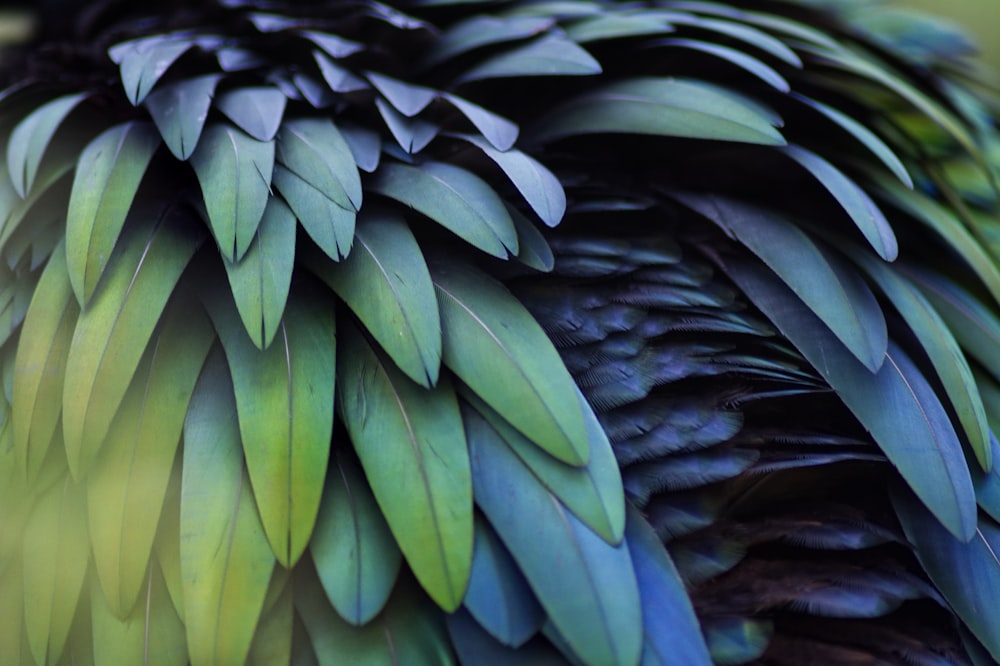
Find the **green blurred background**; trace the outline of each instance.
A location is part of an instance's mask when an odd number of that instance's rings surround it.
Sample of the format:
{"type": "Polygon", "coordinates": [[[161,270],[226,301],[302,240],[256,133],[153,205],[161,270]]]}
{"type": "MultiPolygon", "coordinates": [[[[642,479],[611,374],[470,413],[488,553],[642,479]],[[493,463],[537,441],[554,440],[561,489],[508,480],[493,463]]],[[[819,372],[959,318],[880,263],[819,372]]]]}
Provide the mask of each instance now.
{"type": "Polygon", "coordinates": [[[983,60],[1000,71],[1000,0],[893,0],[893,5],[916,9],[951,18],[965,27],[973,36],[982,53],[983,60]]]}
{"type": "MultiPolygon", "coordinates": [[[[984,61],[1000,72],[1000,0],[880,0],[892,6],[915,9],[946,17],[958,23],[971,33],[979,47],[984,61]]],[[[28,8],[33,6],[37,9],[37,0],[0,0],[0,42],[16,40],[28,30],[30,25],[28,8]],[[10,8],[19,7],[15,11],[10,8]]],[[[69,0],[74,4],[86,4],[88,0],[69,0]]]]}

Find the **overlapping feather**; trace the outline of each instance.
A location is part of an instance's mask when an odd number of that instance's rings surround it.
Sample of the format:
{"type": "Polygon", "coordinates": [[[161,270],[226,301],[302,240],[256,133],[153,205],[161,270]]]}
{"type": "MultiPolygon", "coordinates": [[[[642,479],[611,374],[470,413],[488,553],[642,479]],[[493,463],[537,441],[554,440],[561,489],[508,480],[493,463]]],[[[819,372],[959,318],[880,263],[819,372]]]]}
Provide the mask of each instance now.
{"type": "MultiPolygon", "coordinates": [[[[665,0],[643,9],[612,3],[446,3],[424,0],[403,11],[367,1],[308,7],[228,2],[216,9],[225,20],[160,34],[147,22],[129,23],[94,70],[118,76],[121,86],[26,83],[0,98],[6,160],[0,203],[0,251],[7,265],[0,302],[9,339],[3,350],[6,455],[0,458],[0,632],[39,664],[89,653],[96,662],[159,655],[193,663],[412,659],[415,663],[561,657],[589,663],[738,663],[804,643],[811,616],[867,617],[882,631],[916,598],[947,599],[972,636],[965,643],[1000,658],[996,626],[978,619],[979,595],[941,576],[952,560],[989,573],[989,484],[998,330],[993,177],[983,145],[996,140],[973,95],[935,72],[958,64],[947,49],[922,54],[920,72],[886,53],[892,43],[868,41],[863,12],[777,2],[757,6],[665,0]],[[809,529],[790,519],[747,534],[787,498],[821,492],[837,508],[809,529]],[[884,546],[909,539],[933,584],[889,570],[905,560],[884,546]],[[910,488],[843,498],[837,484],[899,477],[910,488]],[[795,570],[783,559],[785,547],[813,553],[818,563],[795,570]],[[862,499],[879,515],[840,525],[862,499]],[[787,565],[787,581],[744,586],[787,565]],[[927,238],[947,243],[949,254],[925,251],[927,238]],[[879,564],[865,576],[852,558],[879,564]],[[952,169],[927,165],[946,154],[952,169]]],[[[856,628],[851,650],[872,650],[856,628]]]]}

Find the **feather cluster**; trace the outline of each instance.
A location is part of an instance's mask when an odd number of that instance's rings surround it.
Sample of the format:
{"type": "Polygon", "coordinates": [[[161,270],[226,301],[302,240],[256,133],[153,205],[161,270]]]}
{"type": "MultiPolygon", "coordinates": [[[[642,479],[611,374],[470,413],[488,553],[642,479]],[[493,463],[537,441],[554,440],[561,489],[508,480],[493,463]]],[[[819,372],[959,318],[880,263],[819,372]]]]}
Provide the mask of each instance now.
{"type": "Polygon", "coordinates": [[[1000,101],[976,75],[961,37],[918,16],[851,0],[686,1],[413,0],[398,3],[224,0],[199,8],[132,6],[90,17],[85,38],[29,54],[22,74],[0,97],[0,641],[0,664],[559,663],[613,664],[984,663],[1000,660],[1000,481],[993,425],[1000,424],[1000,290],[996,118],[1000,101]]]}

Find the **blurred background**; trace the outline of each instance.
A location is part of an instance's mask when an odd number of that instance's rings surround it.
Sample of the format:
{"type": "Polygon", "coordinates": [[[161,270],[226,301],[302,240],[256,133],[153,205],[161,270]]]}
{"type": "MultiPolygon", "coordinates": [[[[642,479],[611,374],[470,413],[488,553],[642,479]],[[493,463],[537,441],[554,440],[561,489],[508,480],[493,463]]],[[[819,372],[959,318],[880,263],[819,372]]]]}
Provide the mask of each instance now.
{"type": "MultiPolygon", "coordinates": [[[[983,59],[996,69],[1000,70],[1000,0],[881,0],[889,5],[923,11],[949,18],[971,32],[982,53],[983,59]]],[[[48,5],[50,10],[61,5],[82,6],[115,5],[117,0],[0,0],[0,40],[6,41],[19,34],[23,34],[29,26],[26,9],[48,5]]],[[[49,20],[57,18],[51,14],[58,13],[49,10],[49,20]]]]}
{"type": "MultiPolygon", "coordinates": [[[[959,25],[971,35],[980,52],[983,61],[1000,74],[1000,0],[870,0],[903,9],[915,10],[943,17],[959,25]]],[[[62,12],[58,9],[67,6],[77,8],[86,7],[88,11],[104,9],[126,2],[134,2],[143,0],[0,0],[0,43],[18,41],[31,32],[32,22],[38,12],[46,14],[46,21],[51,27],[59,24],[60,18],[72,16],[73,12],[62,12]]],[[[1000,75],[994,80],[1000,83],[1000,75]]]]}
{"type": "Polygon", "coordinates": [[[983,60],[995,69],[1000,70],[1000,0],[893,0],[889,3],[899,7],[915,9],[946,17],[958,23],[971,33],[981,52],[983,60]]]}

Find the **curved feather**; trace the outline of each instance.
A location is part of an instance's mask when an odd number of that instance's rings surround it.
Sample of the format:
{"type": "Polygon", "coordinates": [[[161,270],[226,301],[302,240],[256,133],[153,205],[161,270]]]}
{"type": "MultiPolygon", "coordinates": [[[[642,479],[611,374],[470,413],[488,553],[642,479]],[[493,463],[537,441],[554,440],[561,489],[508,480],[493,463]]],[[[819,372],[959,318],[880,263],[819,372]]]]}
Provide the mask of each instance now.
{"type": "Polygon", "coordinates": [[[176,303],[167,309],[159,330],[153,337],[112,422],[103,450],[87,477],[87,504],[95,567],[111,613],[119,618],[128,616],[146,580],[151,551],[191,396],[215,336],[207,317],[200,310],[176,303]]]}
{"type": "Polygon", "coordinates": [[[992,464],[989,430],[984,407],[970,367],[949,328],[927,300],[914,285],[882,263],[859,252],[851,254],[875,282],[901,315],[922,345],[944,387],[945,392],[962,426],[963,431],[982,469],[989,470],[992,464]]]}
{"type": "Polygon", "coordinates": [[[180,523],[182,472],[183,456],[181,456],[178,464],[174,464],[162,510],[156,538],[154,542],[154,553],[156,565],[163,577],[166,589],[175,611],[182,621],[185,621],[184,605],[183,578],[180,559],[180,523]]]}
{"type": "Polygon", "coordinates": [[[204,664],[242,663],[247,655],[263,604],[275,561],[254,502],[243,460],[233,387],[224,356],[218,350],[210,356],[195,390],[185,422],[180,523],[180,559],[183,582],[184,618],[191,663],[196,666],[204,664]]]}
{"type": "MultiPolygon", "coordinates": [[[[40,168],[35,184],[24,199],[19,199],[16,194],[12,194],[12,205],[4,212],[6,216],[0,228],[0,244],[9,267],[13,268],[21,256],[11,255],[17,251],[16,242],[19,236],[33,242],[32,234],[41,230],[31,222],[37,219],[60,220],[65,214],[65,197],[69,191],[69,184],[66,177],[76,165],[75,150],[59,141],[51,152],[47,155],[40,168]]],[[[49,225],[49,233],[58,228],[58,225],[49,225]]]]}
{"type": "Polygon", "coordinates": [[[401,564],[401,554],[368,486],[356,465],[342,456],[337,456],[327,481],[310,550],[322,585],[330,602],[344,620],[358,626],[368,623],[383,609],[393,589],[401,564]]]}
{"type": "Polygon", "coordinates": [[[959,539],[966,541],[973,537],[976,527],[976,503],[971,480],[960,444],[948,417],[932,389],[913,364],[895,344],[890,343],[885,362],[877,373],[873,374],[852,357],[808,308],[771,274],[748,263],[727,262],[725,268],[751,299],[776,325],[826,380],[871,434],[909,485],[941,523],[959,539]]]}
{"type": "Polygon", "coordinates": [[[308,262],[314,272],[342,298],[363,323],[369,332],[408,377],[428,388],[438,381],[441,358],[441,326],[436,296],[425,261],[415,238],[404,221],[392,213],[376,211],[362,216],[356,234],[357,246],[350,256],[338,263],[318,260],[308,262]]]}
{"type": "Polygon", "coordinates": [[[898,257],[898,245],[894,232],[883,214],[868,194],[832,164],[813,152],[796,145],[787,145],[779,149],[807,170],[834,196],[881,258],[891,262],[898,257]]]}
{"type": "Polygon", "coordinates": [[[407,117],[412,117],[418,114],[432,102],[437,95],[437,91],[432,89],[407,83],[386,75],[373,72],[367,72],[366,77],[394,108],[407,117]]]}
{"type": "Polygon", "coordinates": [[[278,197],[270,197],[254,238],[245,255],[237,262],[223,260],[233,297],[247,333],[258,349],[265,349],[272,343],[280,325],[289,294],[295,260],[296,219],[289,207],[278,197]]]}
{"type": "Polygon", "coordinates": [[[320,586],[311,579],[303,576],[301,585],[297,585],[295,603],[304,624],[318,664],[370,664],[374,666],[419,666],[425,664],[449,666],[455,663],[443,624],[437,617],[427,612],[429,603],[413,589],[413,585],[400,585],[390,600],[385,611],[363,627],[356,627],[341,619],[326,601],[320,586]]]}
{"type": "Polygon", "coordinates": [[[861,143],[889,169],[903,185],[912,190],[913,186],[913,181],[906,168],[894,151],[880,138],[873,132],[853,118],[831,106],[797,93],[791,93],[794,98],[818,111],[851,135],[861,143]]]}
{"type": "Polygon", "coordinates": [[[469,585],[463,604],[465,608],[490,635],[504,645],[518,648],[540,629],[545,617],[541,607],[510,554],[490,526],[480,518],[475,521],[475,546],[469,585]]]}
{"type": "Polygon", "coordinates": [[[980,165],[984,165],[984,159],[980,150],[970,132],[945,106],[922,91],[888,67],[871,59],[864,58],[846,49],[808,46],[803,48],[830,65],[874,82],[893,92],[913,106],[947,133],[973,157],[980,165]]]}
{"type": "Polygon", "coordinates": [[[186,629],[175,611],[158,568],[152,566],[144,584],[143,596],[123,618],[112,612],[99,588],[91,591],[90,618],[93,629],[94,663],[127,663],[134,664],[147,663],[152,659],[167,666],[183,666],[189,662],[184,638],[186,629]]]}
{"type": "Polygon", "coordinates": [[[296,119],[282,124],[277,143],[277,158],[280,163],[340,206],[346,209],[360,210],[362,202],[362,187],[351,148],[343,135],[333,123],[324,119],[296,119]]]}
{"type": "Polygon", "coordinates": [[[995,302],[1000,303],[1000,271],[996,263],[983,246],[963,224],[956,214],[923,193],[904,190],[894,183],[883,179],[877,181],[879,185],[879,193],[895,206],[906,212],[931,229],[969,264],[979,278],[989,290],[995,302]]]}
{"type": "Polygon", "coordinates": [[[462,664],[482,664],[486,666],[500,666],[504,664],[516,663],[525,666],[561,666],[566,663],[566,658],[551,645],[540,638],[529,642],[518,648],[509,648],[495,638],[482,628],[467,610],[460,609],[455,613],[447,616],[446,620],[452,645],[462,664]]]}
{"type": "Polygon", "coordinates": [[[423,66],[432,66],[473,50],[491,45],[526,39],[542,33],[554,25],[553,18],[543,16],[535,17],[498,17],[479,15],[457,22],[442,33],[424,55],[423,66]]]}
{"type": "Polygon", "coordinates": [[[518,247],[516,231],[501,199],[487,183],[470,172],[452,165],[439,162],[426,162],[416,167],[387,161],[380,166],[369,186],[374,192],[389,197],[426,215],[481,250],[499,258],[506,258],[508,253],[517,254],[518,247]]]}
{"type": "Polygon", "coordinates": [[[363,44],[350,40],[329,32],[324,32],[313,30],[303,30],[301,34],[325,51],[328,55],[334,58],[344,58],[364,50],[365,46],[363,44]]]}
{"type": "Polygon", "coordinates": [[[66,224],[66,252],[69,277],[78,301],[84,306],[89,303],[110,259],[140,184],[151,160],[160,143],[160,137],[150,123],[130,122],[110,128],[89,143],[80,155],[69,200],[66,224]]]}
{"type": "Polygon", "coordinates": [[[34,294],[23,325],[15,362],[12,405],[14,409],[13,428],[13,444],[19,465],[29,479],[34,479],[42,465],[49,447],[56,433],[62,408],[62,387],[65,377],[67,359],[79,310],[71,288],[65,262],[65,255],[58,246],[42,275],[34,294]]]}
{"type": "Polygon", "coordinates": [[[180,160],[187,160],[194,152],[200,139],[216,87],[222,77],[216,74],[209,74],[161,86],[143,101],[162,138],[173,155],[180,160]]]}
{"type": "Polygon", "coordinates": [[[275,87],[247,87],[232,89],[214,98],[214,106],[226,116],[238,127],[258,141],[271,141],[279,129],[287,100],[284,94],[275,87]]]}
{"type": "Polygon", "coordinates": [[[113,417],[124,395],[162,312],[181,275],[204,236],[200,228],[192,228],[187,211],[177,208],[166,211],[160,220],[154,219],[126,229],[115,256],[110,260],[102,286],[78,320],[67,361],[63,398],[63,431],[70,470],[81,478],[103,444],[113,417]]]}
{"type": "Polygon", "coordinates": [[[358,168],[368,173],[373,173],[377,168],[380,161],[382,138],[377,132],[364,127],[343,122],[338,128],[344,140],[348,145],[358,168]]]}
{"type": "Polygon", "coordinates": [[[586,465],[589,455],[589,438],[583,412],[576,398],[575,384],[543,331],[518,301],[502,286],[480,272],[464,265],[432,266],[432,279],[438,294],[443,330],[443,362],[485,402],[537,445],[561,461],[574,465],[586,465]]]}
{"type": "MultiPolygon", "coordinates": [[[[980,508],[996,521],[1000,515],[1000,469],[995,464],[988,472],[981,469],[971,469],[978,504],[980,508]]],[[[997,387],[993,381],[981,376],[976,378],[983,395],[988,397],[984,400],[991,408],[995,407],[997,395],[997,387]],[[986,386],[983,385],[985,379],[986,386]]],[[[991,459],[1000,455],[1000,442],[991,434],[989,441],[991,459]]],[[[992,408],[990,413],[997,413],[992,408]]]]}
{"type": "Polygon", "coordinates": [[[431,598],[446,611],[452,611],[460,604],[467,587],[472,558],[472,492],[467,449],[453,387],[442,377],[434,388],[424,390],[375,353],[357,330],[349,326],[343,335],[339,360],[342,367],[338,385],[340,411],[380,508],[410,567],[431,598]]]}
{"type": "MultiPolygon", "coordinates": [[[[272,578],[272,585],[264,605],[264,611],[258,624],[246,663],[251,666],[267,666],[273,664],[292,663],[294,611],[293,596],[293,587],[290,583],[282,585],[280,594],[272,599],[271,592],[274,588],[272,578]]],[[[289,577],[286,572],[283,578],[289,577]]],[[[276,570],[275,578],[279,577],[276,570]]]]}
{"type": "Polygon", "coordinates": [[[784,145],[785,141],[767,116],[736,94],[723,88],[705,84],[700,81],[670,78],[636,78],[614,83],[579,97],[542,119],[530,132],[530,140],[545,142],[576,135],[601,133],[650,135],[721,140],[768,145],[784,145]]]}
{"type": "Polygon", "coordinates": [[[11,133],[6,146],[6,160],[9,176],[17,194],[23,199],[31,192],[43,158],[56,132],[69,115],[88,95],[83,93],[60,97],[40,106],[18,123],[11,133]]]}
{"type": "Polygon", "coordinates": [[[4,666],[18,666],[31,660],[30,648],[23,637],[24,633],[24,598],[21,592],[23,574],[18,562],[18,566],[10,566],[0,569],[0,644],[5,646],[4,654],[0,655],[0,663],[4,666]]]}
{"type": "Polygon", "coordinates": [[[566,195],[560,182],[546,167],[530,156],[516,149],[498,149],[482,138],[472,135],[457,135],[461,138],[475,145],[501,168],[542,221],[550,228],[558,225],[566,211],[566,195]]]}
{"type": "Polygon", "coordinates": [[[275,175],[275,183],[313,240],[334,260],[347,255],[351,247],[355,227],[354,218],[362,203],[362,188],[354,156],[345,138],[328,119],[299,119],[284,123],[278,135],[277,146],[277,160],[285,169],[279,169],[275,175]]]}
{"type": "Polygon", "coordinates": [[[918,286],[923,294],[946,323],[957,341],[967,353],[984,367],[996,378],[1000,378],[1000,317],[995,311],[988,308],[976,297],[954,282],[942,276],[926,271],[904,269],[905,275],[918,286]]]}
{"type": "Polygon", "coordinates": [[[578,658],[589,664],[637,664],[642,647],[640,596],[627,545],[611,546],[570,514],[556,498],[545,489],[488,424],[474,412],[466,412],[466,417],[476,501],[524,574],[550,619],[578,658]],[[522,520],[530,514],[532,521],[522,520]]]}
{"type": "MultiPolygon", "coordinates": [[[[803,21],[791,19],[772,13],[752,11],[740,11],[734,18],[738,18],[748,23],[781,35],[781,42],[787,46],[794,47],[801,43],[835,49],[841,46],[835,38],[820,28],[809,25],[803,21]]],[[[707,13],[714,13],[721,6],[713,3],[700,3],[699,11],[707,13]]],[[[730,16],[725,7],[721,7],[720,15],[730,16]]]]}
{"type": "Polygon", "coordinates": [[[432,122],[416,117],[411,119],[406,117],[382,98],[378,98],[375,103],[378,110],[393,137],[405,153],[413,155],[421,152],[429,143],[435,139],[440,131],[440,126],[432,122]]]}
{"type": "Polygon", "coordinates": [[[466,71],[457,79],[456,83],[464,83],[491,78],[521,77],[528,76],[584,76],[598,74],[602,71],[600,64],[588,52],[573,41],[553,35],[547,35],[494,56],[466,71]]]}
{"type": "Polygon", "coordinates": [[[517,257],[518,261],[536,270],[543,272],[550,272],[554,269],[555,260],[552,250],[547,240],[531,220],[518,210],[514,208],[509,204],[505,204],[517,230],[519,247],[517,257]]]}
{"type": "Polygon", "coordinates": [[[631,14],[620,14],[604,13],[593,16],[586,16],[574,21],[566,27],[566,35],[580,45],[590,42],[641,36],[666,35],[676,30],[669,22],[675,16],[670,12],[642,11],[631,14]]]}
{"type": "Polygon", "coordinates": [[[1000,584],[1000,525],[988,517],[982,517],[970,540],[966,541],[958,540],[938,523],[920,503],[903,491],[892,493],[893,504],[908,539],[914,544],[918,556],[925,569],[963,621],[988,650],[994,659],[1000,660],[1000,617],[993,611],[995,602],[993,592],[1000,584]]]}
{"type": "Polygon", "coordinates": [[[881,366],[887,345],[887,328],[881,311],[866,286],[849,279],[850,272],[836,271],[821,250],[805,232],[778,213],[729,198],[708,194],[672,193],[675,198],[719,225],[727,234],[737,239],[767,264],[829,328],[860,362],[874,372],[881,366]]]}
{"type": "Polygon", "coordinates": [[[67,478],[52,485],[39,499],[26,526],[23,538],[23,572],[24,626],[30,651],[36,663],[56,663],[63,652],[78,603],[89,561],[86,524],[85,501],[81,488],[67,478]]]}
{"type": "Polygon", "coordinates": [[[519,131],[518,126],[510,121],[456,95],[445,93],[440,97],[447,101],[462,113],[480,132],[482,136],[492,148],[498,151],[507,151],[515,144],[519,131]]]}
{"type": "Polygon", "coordinates": [[[227,124],[217,123],[205,127],[196,149],[189,160],[198,178],[212,232],[223,256],[232,262],[242,258],[252,242],[263,214],[269,196],[274,164],[275,147],[272,141],[262,142],[227,124]]]}
{"type": "Polygon", "coordinates": [[[696,617],[679,574],[659,538],[639,512],[630,505],[627,511],[626,536],[641,595],[644,638],[642,664],[646,666],[661,665],[693,666],[712,663],[696,617]]]}
{"type": "Polygon", "coordinates": [[[253,493],[267,537],[279,562],[288,568],[298,561],[311,537],[322,494],[332,435],[336,369],[335,319],[332,305],[321,291],[304,284],[288,303],[274,342],[265,350],[257,349],[246,334],[231,303],[222,294],[209,295],[209,309],[231,369],[239,418],[239,428],[253,493]]]}
{"type": "Polygon", "coordinates": [[[363,79],[337,64],[323,52],[313,50],[313,56],[316,63],[324,80],[331,90],[337,93],[346,93],[370,89],[370,85],[363,79]]]}
{"type": "MultiPolygon", "coordinates": [[[[681,2],[671,5],[672,9],[690,10],[709,15],[716,14],[733,20],[725,20],[695,15],[669,15],[669,20],[676,25],[686,25],[715,33],[752,46],[774,57],[795,68],[803,68],[803,62],[789,45],[750,24],[753,20],[755,13],[744,11],[731,12],[726,6],[715,3],[681,2]]],[[[758,14],[763,18],[767,14],[758,14]]]]}
{"type": "Polygon", "coordinates": [[[659,43],[668,46],[685,48],[705,53],[727,61],[733,65],[743,69],[777,90],[786,93],[790,92],[790,86],[787,80],[767,64],[756,58],[736,49],[701,40],[670,38],[659,43]]]}
{"type": "Polygon", "coordinates": [[[551,456],[525,437],[470,391],[465,397],[542,484],[585,524],[612,545],[620,543],[625,530],[625,498],[622,489],[622,479],[610,444],[605,433],[583,396],[578,393],[589,436],[588,463],[583,467],[573,467],[551,456]]]}
{"type": "Polygon", "coordinates": [[[186,35],[169,34],[142,38],[119,44],[109,50],[109,55],[114,63],[119,66],[121,79],[126,95],[134,107],[143,101],[166,71],[178,58],[195,45],[195,41],[186,35]]]}

